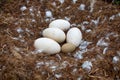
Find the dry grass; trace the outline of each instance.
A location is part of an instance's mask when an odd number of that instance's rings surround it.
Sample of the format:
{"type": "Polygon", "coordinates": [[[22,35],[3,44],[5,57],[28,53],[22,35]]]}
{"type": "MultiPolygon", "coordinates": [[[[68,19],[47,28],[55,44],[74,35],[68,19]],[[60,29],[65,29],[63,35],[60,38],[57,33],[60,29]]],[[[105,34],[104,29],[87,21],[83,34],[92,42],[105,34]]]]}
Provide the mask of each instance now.
{"type": "Polygon", "coordinates": [[[1,5],[0,18],[0,80],[76,80],[80,77],[82,77],[82,80],[119,80],[120,78],[120,60],[118,63],[114,64],[112,60],[114,56],[118,56],[120,58],[117,53],[119,53],[120,49],[120,17],[117,16],[114,20],[109,20],[110,17],[114,14],[114,15],[119,13],[120,11],[120,6],[113,5],[111,4],[105,3],[101,0],[97,0],[95,4],[94,3],[94,8],[92,13],[88,12],[90,11],[90,2],[86,0],[78,0],[74,5],[71,0],[67,0],[62,4],[57,0],[50,0],[48,1],[44,0],[40,2],[37,0],[32,1],[32,0],[27,4],[24,0],[17,0],[15,1],[11,1],[10,3],[6,3],[1,5]],[[83,55],[84,58],[79,60],[74,57],[73,55],[79,50],[81,50],[79,48],[74,52],[70,54],[60,53],[55,55],[47,56],[44,54],[37,54],[34,50],[33,43],[36,38],[43,37],[40,33],[42,30],[48,27],[48,25],[53,19],[45,17],[45,11],[47,10],[51,10],[55,19],[59,18],[63,18],[64,19],[66,17],[70,18],[70,23],[73,24],[75,23],[77,25],[71,25],[71,27],[77,27],[81,29],[83,34],[83,38],[85,41],[89,41],[93,43],[86,48],[93,50],[85,52],[83,55]],[[93,23],[86,25],[86,30],[91,28],[92,32],[88,33],[85,32],[82,28],[80,24],[84,21],[92,22],[91,21],[91,20],[95,20],[99,17],[99,24],[98,22],[97,26],[93,23]],[[93,65],[92,70],[88,72],[89,71],[83,70],[81,66],[85,60],[91,61],[93,65]],[[109,43],[109,44],[108,48],[105,54],[103,54],[103,49],[104,51],[105,46],[97,46],[96,47],[97,41],[102,38],[107,42],[109,43]],[[34,7],[33,12],[34,16],[30,14],[29,9],[28,9],[23,12],[20,11],[20,7],[23,5],[27,6],[27,8],[34,7]],[[81,3],[83,3],[86,5],[86,9],[83,11],[78,10],[78,8],[81,3]],[[118,34],[115,38],[115,36],[109,36],[109,40],[105,40],[105,36],[109,33],[113,33],[118,34]],[[18,33],[16,30],[19,28],[22,28],[23,32],[18,33]],[[56,74],[57,76],[62,75],[59,79],[58,77],[57,79],[56,74]],[[53,2],[55,2],[56,6],[52,5],[53,2]],[[42,63],[37,66],[36,68],[36,65],[41,62],[42,63]],[[33,19],[37,22],[33,22],[32,20],[33,19]],[[77,70],[74,73],[73,70],[77,70]],[[57,68],[54,69],[55,65],[57,68]],[[37,12],[40,11],[40,14],[37,12]],[[89,18],[86,16],[90,16],[89,18]],[[44,20],[48,19],[48,21],[44,20]],[[69,7],[71,8],[66,8],[69,7]]]}

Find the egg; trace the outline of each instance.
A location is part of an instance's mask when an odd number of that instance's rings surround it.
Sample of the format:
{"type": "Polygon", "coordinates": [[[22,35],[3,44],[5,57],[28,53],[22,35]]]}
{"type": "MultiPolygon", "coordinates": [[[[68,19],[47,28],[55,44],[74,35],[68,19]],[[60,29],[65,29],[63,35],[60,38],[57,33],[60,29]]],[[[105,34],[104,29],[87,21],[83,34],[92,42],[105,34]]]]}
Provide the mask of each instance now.
{"type": "Polygon", "coordinates": [[[65,34],[61,29],[57,28],[45,28],[47,29],[43,30],[42,35],[45,37],[50,38],[58,42],[59,43],[61,43],[65,41],[66,35],[65,34]]]}
{"type": "Polygon", "coordinates": [[[55,41],[51,39],[47,38],[39,38],[35,40],[34,43],[34,48],[35,46],[36,50],[40,50],[45,53],[50,54],[55,54],[60,52],[61,50],[61,48],[59,44],[55,41]]]}
{"type": "Polygon", "coordinates": [[[74,44],[70,43],[66,43],[62,45],[62,52],[67,53],[73,52],[76,48],[76,46],[74,44]]]}
{"type": "Polygon", "coordinates": [[[77,47],[80,45],[82,38],[82,34],[80,30],[78,28],[74,27],[74,28],[69,29],[67,33],[66,40],[68,43],[72,43],[73,44],[77,47]]]}
{"type": "Polygon", "coordinates": [[[70,27],[70,23],[66,20],[62,19],[58,19],[53,21],[49,24],[49,27],[58,28],[64,31],[68,30],[70,27]]]}

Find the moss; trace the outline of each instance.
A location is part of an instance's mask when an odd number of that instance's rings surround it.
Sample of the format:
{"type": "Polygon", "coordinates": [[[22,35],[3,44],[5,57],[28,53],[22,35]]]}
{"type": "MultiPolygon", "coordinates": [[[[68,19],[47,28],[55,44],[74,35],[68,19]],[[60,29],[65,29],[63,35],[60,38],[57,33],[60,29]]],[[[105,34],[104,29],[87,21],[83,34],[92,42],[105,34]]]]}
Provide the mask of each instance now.
{"type": "Polygon", "coordinates": [[[114,2],[112,3],[119,5],[120,5],[120,0],[114,0],[114,2]]]}
{"type": "Polygon", "coordinates": [[[117,5],[120,5],[120,0],[102,0],[109,3],[112,3],[117,5]]]}
{"type": "Polygon", "coordinates": [[[4,2],[3,1],[5,2],[9,2],[13,0],[0,0],[0,2],[4,2]]]}
{"type": "Polygon", "coordinates": [[[3,9],[1,7],[5,4],[12,2],[14,0],[0,0],[0,11],[3,9]]]}
{"type": "Polygon", "coordinates": [[[0,0],[0,4],[3,4],[8,3],[14,0],[0,0]]]}

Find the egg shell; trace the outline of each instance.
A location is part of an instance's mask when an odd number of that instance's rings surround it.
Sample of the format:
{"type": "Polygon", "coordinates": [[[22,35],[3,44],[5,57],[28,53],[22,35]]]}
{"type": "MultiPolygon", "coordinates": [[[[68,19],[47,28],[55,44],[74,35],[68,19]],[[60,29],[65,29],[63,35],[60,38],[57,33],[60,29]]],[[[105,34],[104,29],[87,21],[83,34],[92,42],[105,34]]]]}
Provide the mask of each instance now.
{"type": "Polygon", "coordinates": [[[82,34],[80,30],[78,28],[74,27],[75,28],[70,28],[72,29],[68,30],[66,40],[68,43],[72,43],[73,44],[77,47],[80,45],[82,38],[82,34]]]}
{"type": "Polygon", "coordinates": [[[60,29],[58,28],[47,28],[44,30],[43,31],[42,35],[45,37],[50,38],[60,43],[64,42],[66,37],[65,33],[60,29]]]}
{"type": "Polygon", "coordinates": [[[37,50],[41,50],[43,52],[48,54],[52,54],[59,53],[61,50],[61,48],[59,44],[55,41],[51,39],[47,38],[39,38],[34,41],[34,46],[37,50]]]}
{"type": "Polygon", "coordinates": [[[49,27],[58,28],[64,31],[68,30],[70,27],[70,23],[66,20],[62,19],[58,19],[53,21],[49,24],[49,27]]]}
{"type": "Polygon", "coordinates": [[[66,43],[62,45],[62,52],[67,53],[73,52],[76,48],[76,46],[74,44],[70,43],[66,43]]]}

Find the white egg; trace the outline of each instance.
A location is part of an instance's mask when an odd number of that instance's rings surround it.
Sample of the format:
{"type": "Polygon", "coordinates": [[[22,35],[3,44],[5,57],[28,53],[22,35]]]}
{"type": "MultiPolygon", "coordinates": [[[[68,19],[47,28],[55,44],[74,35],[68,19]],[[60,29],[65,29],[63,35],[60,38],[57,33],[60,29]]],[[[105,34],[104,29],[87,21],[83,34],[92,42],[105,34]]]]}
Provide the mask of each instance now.
{"type": "Polygon", "coordinates": [[[52,21],[49,25],[49,27],[56,27],[62,29],[64,31],[68,30],[70,27],[70,23],[66,20],[60,19],[59,19],[52,21]]]}
{"type": "Polygon", "coordinates": [[[69,43],[71,43],[75,45],[76,47],[80,45],[82,39],[82,35],[81,31],[77,28],[71,28],[67,33],[67,37],[66,41],[69,43]]]}
{"type": "Polygon", "coordinates": [[[65,34],[61,29],[57,28],[47,28],[44,30],[43,31],[42,35],[45,37],[50,38],[60,43],[64,42],[66,37],[65,34]]]}
{"type": "Polygon", "coordinates": [[[37,50],[41,50],[43,52],[48,54],[52,54],[59,53],[61,50],[61,48],[59,44],[55,41],[51,39],[47,38],[39,38],[34,41],[34,46],[37,50]]]}

